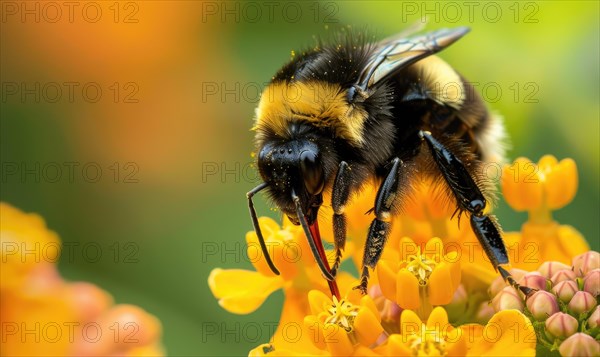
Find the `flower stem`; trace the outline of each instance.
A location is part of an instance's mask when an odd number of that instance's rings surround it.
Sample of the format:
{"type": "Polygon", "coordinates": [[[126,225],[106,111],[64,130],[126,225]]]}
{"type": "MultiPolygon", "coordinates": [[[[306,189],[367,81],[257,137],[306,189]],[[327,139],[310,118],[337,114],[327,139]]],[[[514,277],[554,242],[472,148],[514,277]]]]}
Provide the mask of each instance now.
{"type": "Polygon", "coordinates": [[[551,209],[548,209],[544,204],[541,208],[529,211],[529,221],[530,223],[539,224],[548,224],[554,221],[553,220],[551,209]]]}
{"type": "Polygon", "coordinates": [[[419,295],[421,298],[420,304],[419,308],[415,311],[419,317],[422,321],[426,321],[433,309],[433,307],[430,302],[429,300],[427,286],[425,285],[419,287],[420,291],[419,295]]]}

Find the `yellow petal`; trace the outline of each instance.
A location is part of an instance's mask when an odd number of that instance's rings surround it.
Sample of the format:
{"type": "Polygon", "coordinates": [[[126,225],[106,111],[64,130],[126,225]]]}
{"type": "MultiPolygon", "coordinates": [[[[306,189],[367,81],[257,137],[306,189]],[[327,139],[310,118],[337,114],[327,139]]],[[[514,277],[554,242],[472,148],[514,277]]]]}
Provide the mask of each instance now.
{"type": "Polygon", "coordinates": [[[318,349],[325,350],[327,347],[325,341],[323,329],[323,325],[315,315],[309,315],[304,318],[303,322],[304,324],[304,330],[309,332],[310,340],[318,349]]]}
{"type": "Polygon", "coordinates": [[[292,348],[281,348],[276,344],[266,343],[261,345],[260,345],[250,351],[248,355],[249,357],[270,356],[278,356],[282,357],[289,356],[296,356],[319,355],[326,355],[326,351],[318,351],[309,353],[304,349],[302,345],[297,345],[292,348]]]}
{"type": "Polygon", "coordinates": [[[428,329],[438,329],[438,331],[443,331],[449,324],[448,320],[448,316],[446,312],[442,307],[438,306],[433,309],[427,321],[426,325],[428,329]]]}
{"type": "MultiPolygon", "coordinates": [[[[573,227],[568,225],[560,225],[558,229],[558,236],[559,244],[562,249],[563,254],[566,254],[567,259],[571,259],[576,256],[584,253],[590,250],[590,248],[587,242],[580,232],[573,227]]],[[[544,256],[543,259],[544,261],[553,260],[552,257],[548,257],[544,256]]],[[[565,263],[570,263],[570,260],[565,263]]]]}
{"type": "Polygon", "coordinates": [[[332,305],[332,299],[322,292],[318,290],[311,290],[308,294],[308,299],[310,307],[311,313],[316,316],[327,309],[328,306],[332,305]]]}
{"type": "Polygon", "coordinates": [[[378,263],[376,268],[382,293],[387,299],[392,300],[396,300],[396,292],[397,288],[396,281],[396,271],[398,271],[398,263],[393,261],[386,260],[382,260],[378,263]]]}
{"type": "Polygon", "coordinates": [[[366,346],[370,346],[371,344],[375,343],[383,331],[383,327],[381,325],[379,321],[379,312],[376,316],[368,307],[363,306],[359,310],[358,314],[354,321],[354,330],[358,339],[360,343],[366,346]]]}
{"type": "Polygon", "coordinates": [[[397,273],[396,278],[396,284],[397,288],[396,293],[396,298],[395,300],[398,305],[404,309],[417,309],[420,305],[419,287],[419,283],[416,277],[405,269],[402,269],[397,273]]]}
{"type": "Polygon", "coordinates": [[[362,296],[362,297],[360,301],[360,305],[366,307],[370,310],[373,315],[378,317],[378,321],[380,321],[379,315],[380,315],[379,311],[375,303],[372,298],[368,295],[362,296]]]}
{"type": "Polygon", "coordinates": [[[399,245],[399,260],[402,261],[406,261],[411,256],[415,256],[418,252],[418,247],[411,238],[405,237],[404,237],[400,240],[399,245]]]}
{"type": "Polygon", "coordinates": [[[400,318],[401,322],[400,326],[401,334],[405,336],[412,334],[417,333],[421,334],[421,331],[423,323],[422,321],[414,311],[410,310],[403,310],[400,318]]]}
{"type": "Polygon", "coordinates": [[[473,356],[472,350],[477,351],[479,348],[479,344],[483,337],[483,331],[485,326],[479,324],[471,323],[469,324],[465,324],[458,327],[461,330],[467,345],[467,351],[466,355],[473,356]]]}
{"type": "Polygon", "coordinates": [[[443,243],[441,239],[437,237],[435,237],[426,242],[425,250],[423,253],[428,257],[430,257],[437,262],[440,262],[442,258],[443,250],[443,243]]]}
{"type": "MultiPolygon", "coordinates": [[[[256,270],[266,276],[272,277],[276,276],[271,270],[267,263],[261,248],[258,237],[255,231],[250,231],[246,233],[247,253],[247,257],[254,266],[256,270]]],[[[268,217],[258,217],[259,225],[268,250],[269,254],[273,253],[273,248],[278,245],[279,242],[273,242],[272,237],[280,230],[280,226],[272,219],[268,217]]]]}
{"type": "Polygon", "coordinates": [[[461,281],[461,270],[460,261],[456,260],[456,261],[453,259],[447,263],[450,267],[450,272],[452,285],[455,291],[458,287],[461,281]]]}
{"type": "Polygon", "coordinates": [[[373,357],[377,356],[381,356],[381,354],[368,347],[360,345],[359,345],[355,347],[354,351],[353,356],[360,357],[369,357],[373,356],[373,357]]]}
{"type": "Polygon", "coordinates": [[[313,315],[308,315],[310,312],[307,293],[292,287],[286,287],[284,290],[285,297],[282,311],[278,326],[270,341],[279,350],[301,351],[306,355],[312,355],[321,353],[319,349],[324,350],[326,349],[323,339],[317,333],[319,324],[318,317],[313,315]],[[311,318],[310,324],[301,324],[307,318],[311,318]],[[321,346],[316,346],[317,342],[321,342],[321,346]]]}
{"type": "Polygon", "coordinates": [[[517,158],[512,165],[507,165],[503,167],[502,176],[502,188],[504,197],[508,204],[516,211],[532,210],[540,208],[543,202],[543,184],[540,178],[537,166],[529,160],[525,158],[517,158]]]}
{"type": "Polygon", "coordinates": [[[327,347],[328,351],[334,356],[348,356],[352,354],[354,348],[352,343],[350,340],[348,335],[345,330],[337,325],[329,324],[326,326],[324,326],[323,334],[324,334],[327,347]]]}
{"type": "Polygon", "coordinates": [[[407,344],[407,336],[397,334],[393,334],[388,338],[387,347],[385,350],[385,355],[390,356],[412,356],[413,354],[411,348],[407,344]]]}
{"type": "Polygon", "coordinates": [[[436,266],[429,278],[428,288],[429,294],[429,300],[432,305],[444,305],[450,303],[458,285],[452,285],[453,281],[451,271],[451,265],[444,262],[442,262],[436,266]]]}
{"type": "Polygon", "coordinates": [[[544,155],[539,160],[537,165],[542,175],[540,176],[544,177],[548,175],[551,171],[553,171],[558,163],[558,161],[555,156],[551,155],[544,155]]]}
{"type": "Polygon", "coordinates": [[[272,292],[282,287],[284,281],[279,277],[267,277],[257,272],[239,269],[224,270],[219,268],[211,270],[208,280],[208,284],[214,296],[219,299],[219,304],[225,309],[230,312],[238,314],[247,314],[256,310],[272,292]]]}
{"type": "Polygon", "coordinates": [[[546,204],[550,209],[555,210],[563,207],[569,203],[575,196],[578,186],[578,176],[576,164],[572,159],[564,159],[551,170],[547,173],[545,183],[546,204]]]}
{"type": "Polygon", "coordinates": [[[450,328],[452,327],[446,329],[445,333],[446,347],[446,356],[465,356],[467,353],[467,340],[462,330],[458,328],[450,328]]]}
{"type": "Polygon", "coordinates": [[[471,345],[467,355],[474,356],[506,356],[508,351],[515,356],[535,356],[536,338],[535,332],[532,324],[526,316],[516,310],[503,310],[494,315],[482,331],[483,338],[479,339],[476,344],[471,345]]]}

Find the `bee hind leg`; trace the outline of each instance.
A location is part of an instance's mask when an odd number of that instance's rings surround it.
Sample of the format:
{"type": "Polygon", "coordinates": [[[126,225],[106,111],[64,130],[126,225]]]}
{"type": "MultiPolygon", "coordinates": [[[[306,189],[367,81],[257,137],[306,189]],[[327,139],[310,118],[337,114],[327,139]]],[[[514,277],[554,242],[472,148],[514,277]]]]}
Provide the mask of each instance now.
{"type": "Polygon", "coordinates": [[[393,212],[396,199],[400,194],[401,168],[405,167],[399,157],[392,160],[392,168],[378,190],[375,202],[374,211],[376,217],[371,223],[364,250],[360,284],[353,289],[358,289],[365,295],[367,290],[369,275],[369,268],[374,269],[381,256],[385,244],[391,230],[393,212]]]}
{"type": "Polygon", "coordinates": [[[485,214],[486,200],[478,185],[471,174],[463,163],[455,154],[425,131],[420,131],[419,135],[426,143],[429,148],[439,170],[455,197],[460,211],[469,212],[471,227],[496,271],[499,271],[504,280],[527,297],[531,296],[536,290],[528,287],[519,285],[512,276],[501,264],[509,264],[507,252],[502,237],[500,228],[496,221],[494,216],[485,214]]]}

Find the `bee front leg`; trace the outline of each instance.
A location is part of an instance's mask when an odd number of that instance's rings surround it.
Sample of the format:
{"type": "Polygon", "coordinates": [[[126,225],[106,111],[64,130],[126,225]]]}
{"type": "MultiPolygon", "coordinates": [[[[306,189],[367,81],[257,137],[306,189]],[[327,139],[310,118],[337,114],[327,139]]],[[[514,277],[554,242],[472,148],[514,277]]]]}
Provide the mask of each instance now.
{"type": "Polygon", "coordinates": [[[398,157],[392,160],[392,168],[383,182],[378,191],[375,203],[374,212],[376,217],[371,223],[363,254],[361,283],[353,289],[358,289],[365,295],[367,291],[369,272],[368,268],[374,269],[381,256],[385,244],[391,230],[391,224],[393,213],[394,203],[400,192],[401,170],[403,163],[398,157]]]}
{"type": "Polygon", "coordinates": [[[339,166],[333,187],[331,200],[334,213],[333,218],[334,243],[336,256],[335,261],[331,270],[331,274],[335,277],[341,261],[343,251],[345,247],[346,235],[346,222],[345,207],[348,201],[350,195],[351,179],[350,170],[348,164],[344,161],[342,161],[339,166]]]}
{"type": "Polygon", "coordinates": [[[484,214],[486,200],[479,187],[461,160],[452,152],[437,140],[428,131],[420,131],[419,135],[427,144],[442,175],[455,197],[460,211],[466,211],[470,213],[471,227],[496,271],[499,271],[505,281],[512,286],[524,293],[526,297],[531,296],[536,290],[525,286],[520,286],[506,269],[499,265],[508,264],[509,260],[499,227],[494,216],[484,214]]]}

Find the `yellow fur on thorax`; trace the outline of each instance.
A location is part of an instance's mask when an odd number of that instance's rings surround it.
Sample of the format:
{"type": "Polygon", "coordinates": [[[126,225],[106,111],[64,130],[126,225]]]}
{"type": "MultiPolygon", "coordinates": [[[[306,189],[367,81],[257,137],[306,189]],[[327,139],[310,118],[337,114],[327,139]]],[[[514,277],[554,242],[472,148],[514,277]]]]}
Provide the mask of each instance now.
{"type": "Polygon", "coordinates": [[[463,81],[456,71],[447,63],[438,57],[434,56],[430,56],[419,61],[413,65],[418,72],[418,76],[422,84],[428,91],[432,99],[439,103],[450,106],[456,109],[460,109],[466,97],[463,81]]]}
{"type": "Polygon", "coordinates": [[[331,129],[335,136],[349,140],[352,145],[359,146],[363,145],[363,130],[367,115],[364,109],[349,104],[347,100],[347,91],[336,84],[320,81],[311,81],[307,82],[280,82],[269,85],[263,92],[258,106],[256,110],[256,117],[255,130],[262,130],[269,128],[282,137],[287,135],[287,128],[290,123],[298,121],[306,122],[317,127],[322,127],[331,129]]]}

